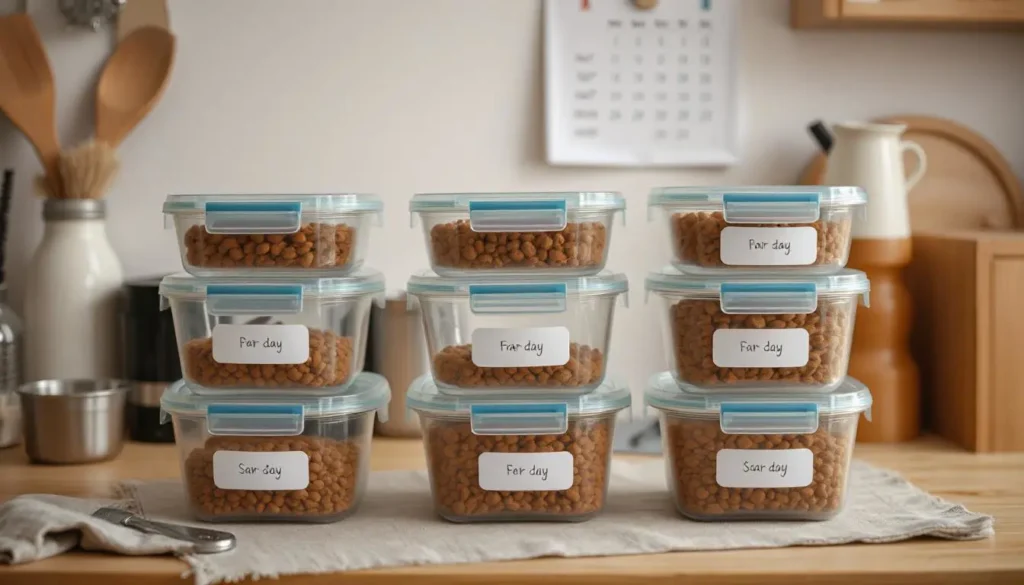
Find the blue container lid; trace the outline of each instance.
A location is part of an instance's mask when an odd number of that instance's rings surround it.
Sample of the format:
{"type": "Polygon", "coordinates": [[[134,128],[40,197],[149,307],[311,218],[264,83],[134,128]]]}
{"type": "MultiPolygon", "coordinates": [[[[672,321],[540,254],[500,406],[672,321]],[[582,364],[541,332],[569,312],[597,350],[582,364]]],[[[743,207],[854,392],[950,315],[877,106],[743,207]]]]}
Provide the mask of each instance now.
{"type": "Polygon", "coordinates": [[[712,394],[693,393],[691,386],[677,382],[670,372],[663,372],[650,378],[644,397],[646,406],[688,418],[720,419],[723,432],[741,434],[782,433],[813,433],[818,427],[821,417],[864,413],[869,421],[872,396],[867,387],[855,378],[847,377],[836,390],[825,394],[782,392],[763,390],[740,392],[723,391],[712,394]]]}
{"type": "Polygon", "coordinates": [[[371,194],[347,193],[313,194],[188,194],[168,195],[163,206],[163,212],[170,215],[185,214],[204,215],[208,210],[226,213],[243,213],[256,211],[281,212],[295,209],[308,216],[322,216],[343,215],[357,213],[380,213],[383,209],[383,203],[378,196],[371,194]]]}
{"type": "Polygon", "coordinates": [[[194,394],[183,380],[174,383],[166,389],[161,399],[161,409],[165,414],[186,415],[201,417],[215,416],[232,417],[238,420],[245,420],[247,429],[255,431],[261,430],[261,420],[265,423],[262,430],[274,430],[278,428],[273,419],[297,416],[306,420],[377,411],[379,415],[386,417],[386,407],[390,401],[391,391],[387,380],[379,374],[364,372],[356,376],[346,388],[335,395],[320,397],[311,397],[296,390],[283,391],[278,394],[267,393],[256,396],[194,394]]]}
{"type": "Polygon", "coordinates": [[[505,193],[429,193],[415,194],[410,202],[410,212],[421,212],[470,211],[471,203],[476,204],[499,206],[504,210],[515,211],[515,206],[520,205],[525,210],[534,210],[538,204],[552,203],[562,205],[566,210],[589,211],[615,211],[624,210],[626,205],[625,198],[618,192],[509,192],[505,193]]]}
{"type": "Polygon", "coordinates": [[[431,375],[422,375],[411,383],[406,398],[407,407],[417,411],[467,418],[474,412],[482,408],[489,411],[504,410],[517,413],[540,412],[549,407],[561,407],[563,413],[573,416],[618,412],[632,405],[629,388],[608,378],[598,388],[587,394],[575,396],[560,395],[556,393],[523,395],[493,390],[484,391],[474,395],[451,395],[440,392],[431,375]]]}
{"type": "Polygon", "coordinates": [[[694,204],[706,204],[721,205],[727,199],[733,198],[748,203],[776,203],[782,200],[804,200],[817,203],[824,207],[829,206],[847,206],[862,205],[867,202],[867,196],[864,190],[859,187],[849,186],[706,186],[702,187],[664,187],[652,189],[648,198],[648,207],[668,206],[686,206],[694,204]]]}
{"type": "Polygon", "coordinates": [[[777,289],[804,285],[815,289],[818,296],[827,295],[848,295],[867,294],[870,289],[870,284],[865,272],[846,268],[833,275],[823,276],[808,275],[732,276],[727,274],[710,276],[700,276],[685,274],[672,267],[665,267],[658,271],[649,273],[645,281],[645,290],[666,293],[685,293],[688,297],[703,298],[720,298],[724,288],[728,289],[730,285],[740,285],[753,291],[773,292],[777,289]]]}
{"type": "Polygon", "coordinates": [[[616,295],[628,292],[628,278],[623,274],[605,270],[593,276],[573,277],[518,275],[514,277],[495,275],[486,275],[456,278],[444,278],[431,271],[424,271],[412,276],[408,282],[407,290],[410,295],[465,295],[474,294],[483,289],[494,293],[506,288],[509,293],[524,292],[556,292],[568,295],[616,295]]]}
{"type": "Polygon", "coordinates": [[[204,299],[210,294],[267,296],[291,294],[299,295],[303,298],[327,299],[374,294],[384,294],[385,284],[383,273],[365,267],[348,276],[333,278],[270,278],[250,277],[240,280],[236,277],[218,277],[200,278],[184,273],[164,277],[160,284],[159,293],[163,298],[183,298],[204,299]]]}

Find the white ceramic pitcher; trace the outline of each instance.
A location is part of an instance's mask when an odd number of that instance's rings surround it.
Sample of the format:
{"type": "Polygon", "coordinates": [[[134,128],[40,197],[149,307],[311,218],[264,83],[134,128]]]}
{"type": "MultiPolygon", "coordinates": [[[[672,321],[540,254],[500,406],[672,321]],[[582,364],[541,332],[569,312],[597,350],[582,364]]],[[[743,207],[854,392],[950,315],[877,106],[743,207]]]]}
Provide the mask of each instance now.
{"type": "Polygon", "coordinates": [[[910,237],[910,225],[907,200],[907,194],[923,176],[927,168],[927,159],[924,149],[914,141],[900,140],[906,125],[850,122],[834,125],[835,142],[829,157],[824,183],[828,185],[844,185],[859,186],[866,190],[868,197],[865,215],[854,222],[853,237],[860,239],[890,239],[910,237]],[[914,153],[918,164],[910,176],[905,175],[903,153],[908,150],[914,153]]]}

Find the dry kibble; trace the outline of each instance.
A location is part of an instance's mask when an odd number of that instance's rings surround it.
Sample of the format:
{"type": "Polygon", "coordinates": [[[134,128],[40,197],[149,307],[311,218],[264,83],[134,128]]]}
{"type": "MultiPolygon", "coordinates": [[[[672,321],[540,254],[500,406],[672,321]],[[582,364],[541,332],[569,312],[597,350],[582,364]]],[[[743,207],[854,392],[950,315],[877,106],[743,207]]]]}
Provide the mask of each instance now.
{"type": "Polygon", "coordinates": [[[570,223],[559,232],[474,232],[467,219],[433,226],[430,233],[431,250],[434,264],[442,267],[464,269],[498,269],[599,267],[604,263],[607,240],[607,231],[603,222],[590,222],[570,223]]]}
{"type": "MultiPolygon", "coordinates": [[[[722,231],[729,226],[722,212],[686,212],[673,214],[671,220],[672,235],[676,256],[682,263],[702,267],[725,267],[720,255],[722,231]]],[[[847,214],[836,219],[822,220],[804,224],[735,224],[744,227],[813,227],[817,233],[817,256],[812,265],[838,265],[844,263],[850,240],[852,220],[847,214]]]]}
{"type": "MultiPolygon", "coordinates": [[[[770,382],[827,386],[839,383],[846,376],[856,299],[833,299],[821,298],[815,311],[808,314],[728,314],[722,311],[719,300],[684,299],[669,307],[676,375],[681,381],[700,386],[707,386],[770,382]],[[714,363],[713,338],[715,331],[722,329],[790,329],[805,328],[809,335],[809,357],[805,366],[791,368],[719,367],[714,363]]],[[[767,390],[773,389],[769,384],[763,387],[767,390]]]]}
{"type": "Polygon", "coordinates": [[[469,422],[433,420],[429,423],[425,441],[435,506],[441,515],[451,520],[522,519],[552,517],[563,517],[567,520],[596,513],[604,508],[613,428],[613,417],[592,417],[570,420],[566,432],[559,435],[516,435],[494,436],[473,434],[469,422]],[[514,453],[541,453],[568,452],[573,455],[573,483],[570,489],[556,491],[488,491],[481,488],[479,483],[478,462],[480,454],[491,452],[514,453]]]}
{"type": "Polygon", "coordinates": [[[352,260],[355,241],[355,228],[344,224],[308,223],[292,234],[215,234],[208,232],[204,225],[194,225],[187,230],[184,240],[188,265],[205,268],[339,268],[347,266],[352,260]]]}
{"type": "Polygon", "coordinates": [[[190,381],[209,388],[251,387],[286,388],[293,387],[316,388],[346,384],[352,374],[353,350],[353,339],[332,333],[309,328],[309,358],[302,364],[249,364],[219,363],[213,359],[213,342],[211,337],[192,339],[184,345],[185,377],[190,381]]]}
{"type": "Polygon", "coordinates": [[[466,388],[499,387],[513,387],[530,388],[537,387],[560,388],[571,388],[599,383],[604,374],[604,357],[600,351],[585,345],[570,343],[569,353],[570,359],[566,364],[558,366],[512,367],[477,367],[472,360],[472,345],[447,346],[433,357],[433,371],[438,381],[448,385],[466,388]]]}
{"type": "Polygon", "coordinates": [[[663,416],[666,436],[666,447],[672,486],[678,508],[687,516],[709,520],[719,516],[743,519],[743,515],[754,516],[776,515],[804,519],[825,519],[838,513],[842,507],[858,414],[842,418],[822,419],[818,430],[810,434],[725,434],[718,419],[700,419],[663,416]],[[813,453],[813,480],[808,486],[788,488],[730,488],[719,485],[717,479],[717,455],[724,449],[767,450],[807,448],[813,453]]]}
{"type": "Polygon", "coordinates": [[[189,498],[196,512],[205,519],[257,516],[262,519],[277,516],[283,519],[299,516],[316,516],[327,522],[346,513],[357,503],[361,477],[360,459],[362,449],[359,439],[340,440],[319,436],[264,437],[216,436],[208,439],[203,447],[193,450],[186,459],[184,473],[189,498]],[[228,490],[217,488],[214,479],[213,457],[217,451],[271,452],[300,451],[305,453],[310,457],[308,486],[301,490],[228,490]]]}

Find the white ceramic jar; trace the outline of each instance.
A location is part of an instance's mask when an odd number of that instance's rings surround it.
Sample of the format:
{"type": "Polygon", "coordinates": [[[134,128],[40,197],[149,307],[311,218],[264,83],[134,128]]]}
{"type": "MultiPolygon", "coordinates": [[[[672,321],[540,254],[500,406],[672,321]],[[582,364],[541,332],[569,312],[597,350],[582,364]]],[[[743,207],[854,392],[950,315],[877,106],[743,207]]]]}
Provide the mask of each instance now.
{"type": "Polygon", "coordinates": [[[102,199],[51,199],[45,201],[43,211],[45,226],[43,238],[35,252],[27,270],[24,308],[26,381],[46,379],[106,379],[119,377],[118,319],[119,297],[123,281],[122,267],[107,237],[105,226],[106,207],[102,199]]]}

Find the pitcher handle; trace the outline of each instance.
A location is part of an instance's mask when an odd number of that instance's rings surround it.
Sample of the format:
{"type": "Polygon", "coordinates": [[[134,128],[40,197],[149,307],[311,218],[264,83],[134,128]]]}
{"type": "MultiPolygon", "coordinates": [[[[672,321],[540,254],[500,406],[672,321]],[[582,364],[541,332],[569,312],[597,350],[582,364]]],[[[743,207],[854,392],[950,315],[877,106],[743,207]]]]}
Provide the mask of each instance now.
{"type": "Polygon", "coordinates": [[[905,179],[905,188],[907,192],[912,190],[924,175],[927,169],[927,156],[923,147],[914,141],[906,140],[901,142],[901,153],[908,151],[912,151],[917,159],[917,168],[905,179]]]}

